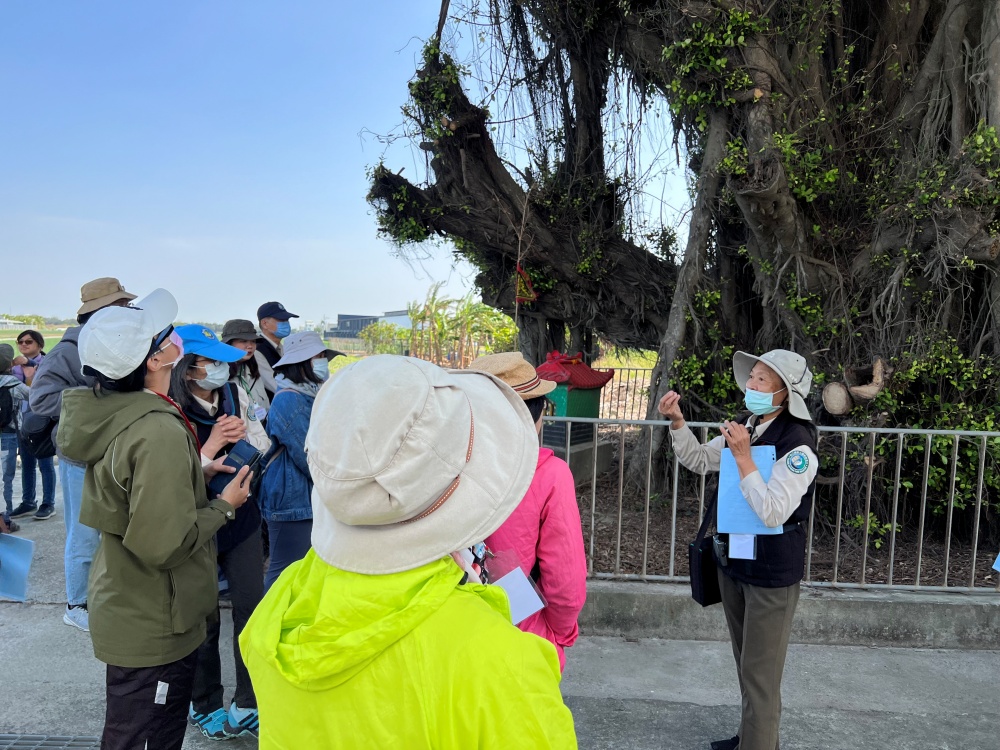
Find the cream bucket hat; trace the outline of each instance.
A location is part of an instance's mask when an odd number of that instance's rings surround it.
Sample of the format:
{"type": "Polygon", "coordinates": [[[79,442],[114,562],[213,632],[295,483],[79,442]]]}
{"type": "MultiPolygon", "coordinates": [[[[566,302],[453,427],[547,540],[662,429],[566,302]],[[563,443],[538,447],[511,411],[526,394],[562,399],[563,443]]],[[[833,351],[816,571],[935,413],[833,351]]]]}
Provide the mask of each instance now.
{"type": "Polygon", "coordinates": [[[538,457],[537,435],[530,414],[519,395],[493,375],[470,370],[446,370],[417,359],[388,355],[369,357],[344,368],[321,388],[314,404],[305,447],[314,484],[312,545],[321,559],[338,569],[367,574],[387,574],[416,568],[482,540],[497,529],[521,501],[532,480],[538,457]]]}
{"type": "Polygon", "coordinates": [[[788,350],[776,349],[768,352],[758,357],[741,351],[735,353],[733,359],[733,370],[737,385],[744,393],[752,368],[757,361],[765,364],[777,374],[788,390],[788,410],[795,417],[808,421],[813,420],[804,400],[810,392],[813,377],[804,357],[788,350]]]}

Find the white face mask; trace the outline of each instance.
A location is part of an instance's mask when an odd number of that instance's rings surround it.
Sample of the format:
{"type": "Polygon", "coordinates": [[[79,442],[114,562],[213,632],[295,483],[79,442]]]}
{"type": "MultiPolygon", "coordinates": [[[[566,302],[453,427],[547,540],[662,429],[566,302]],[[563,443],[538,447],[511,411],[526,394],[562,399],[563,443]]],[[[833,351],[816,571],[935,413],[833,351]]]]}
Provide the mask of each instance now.
{"type": "Polygon", "coordinates": [[[213,362],[203,366],[206,372],[206,378],[195,380],[195,382],[198,386],[206,390],[215,390],[223,386],[229,379],[229,366],[225,363],[213,362]]]}
{"type": "Polygon", "coordinates": [[[315,375],[322,381],[326,381],[329,377],[329,361],[325,357],[312,360],[312,368],[315,375]]]}

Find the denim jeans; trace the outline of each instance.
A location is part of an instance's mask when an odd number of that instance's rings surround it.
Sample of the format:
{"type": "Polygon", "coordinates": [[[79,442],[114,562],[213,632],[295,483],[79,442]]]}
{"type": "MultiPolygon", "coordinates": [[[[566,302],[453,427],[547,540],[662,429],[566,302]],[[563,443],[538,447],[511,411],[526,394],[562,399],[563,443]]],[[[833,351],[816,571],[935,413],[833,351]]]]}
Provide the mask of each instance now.
{"type": "Polygon", "coordinates": [[[99,543],[99,531],[80,524],[79,519],[85,473],[85,467],[74,465],[62,458],[59,463],[65,509],[66,539],[64,559],[67,599],[68,605],[77,605],[86,604],[88,581],[91,563],[99,543]]]}
{"type": "Polygon", "coordinates": [[[54,507],[56,478],[52,457],[41,459],[36,459],[18,438],[18,449],[21,458],[22,478],[22,501],[30,505],[35,505],[36,487],[36,465],[41,474],[43,493],[41,507],[54,507]]]}
{"type": "Polygon", "coordinates": [[[2,491],[5,508],[3,512],[5,518],[8,519],[13,509],[12,499],[13,495],[13,481],[16,470],[17,448],[17,435],[13,432],[2,432],[0,436],[0,452],[2,467],[2,491]]]}

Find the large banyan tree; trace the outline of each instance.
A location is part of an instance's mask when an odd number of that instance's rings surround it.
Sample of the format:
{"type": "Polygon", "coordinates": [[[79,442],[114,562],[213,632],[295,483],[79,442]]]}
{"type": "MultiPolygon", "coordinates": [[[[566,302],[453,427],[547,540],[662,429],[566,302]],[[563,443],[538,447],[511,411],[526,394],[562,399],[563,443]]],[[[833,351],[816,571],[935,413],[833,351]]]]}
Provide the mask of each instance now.
{"type": "Polygon", "coordinates": [[[444,238],[479,270],[476,282],[486,303],[511,311],[515,305],[517,267],[524,269],[539,297],[518,307],[522,350],[537,361],[551,348],[585,349],[591,331],[615,346],[659,350],[654,396],[677,384],[692,389],[696,417],[717,418],[734,396],[728,362],[734,349],[792,348],[804,354],[822,380],[840,378],[844,367],[883,360],[895,369],[894,382],[862,416],[913,424],[990,427],[1000,361],[1000,1],[987,0],[485,0],[458,8],[445,2],[404,109],[430,162],[426,181],[416,185],[385,162],[374,169],[370,194],[383,233],[401,245],[444,238]],[[651,220],[641,153],[656,149],[653,111],[670,112],[674,144],[686,160],[692,200],[684,246],[674,245],[672,228],[651,220]],[[456,62],[456,31],[489,49],[470,70],[456,62]],[[511,122],[523,149],[510,156],[511,122]]]}

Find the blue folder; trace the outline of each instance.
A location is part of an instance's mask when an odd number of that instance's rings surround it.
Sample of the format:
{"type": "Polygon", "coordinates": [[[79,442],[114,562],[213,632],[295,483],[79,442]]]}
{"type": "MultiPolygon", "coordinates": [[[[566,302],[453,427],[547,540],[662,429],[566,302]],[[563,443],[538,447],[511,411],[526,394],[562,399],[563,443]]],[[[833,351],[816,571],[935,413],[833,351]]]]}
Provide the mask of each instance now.
{"type": "Polygon", "coordinates": [[[34,549],[34,541],[7,534],[0,534],[0,598],[12,599],[16,601],[22,601],[26,600],[28,577],[34,549]]]}
{"type": "MultiPolygon", "coordinates": [[[[773,528],[766,526],[746,500],[740,487],[740,476],[733,454],[729,448],[723,448],[721,457],[718,498],[718,529],[720,533],[764,535],[782,534],[782,527],[773,528]]],[[[751,446],[751,456],[765,482],[769,481],[776,458],[775,446],[751,446]]]]}

